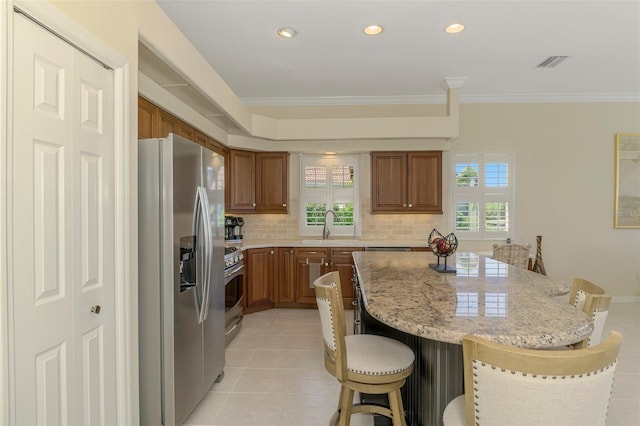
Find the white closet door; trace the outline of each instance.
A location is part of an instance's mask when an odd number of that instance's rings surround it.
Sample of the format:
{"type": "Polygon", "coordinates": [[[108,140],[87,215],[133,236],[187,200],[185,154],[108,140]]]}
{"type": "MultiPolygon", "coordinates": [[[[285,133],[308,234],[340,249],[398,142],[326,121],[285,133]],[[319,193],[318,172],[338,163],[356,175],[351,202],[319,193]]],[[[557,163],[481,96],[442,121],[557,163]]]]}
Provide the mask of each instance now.
{"type": "Polygon", "coordinates": [[[46,425],[51,424],[116,424],[115,348],[114,217],[113,74],[55,36],[21,16],[16,14],[14,40],[14,136],[12,146],[12,254],[13,280],[11,284],[13,333],[14,419],[16,424],[46,425]]]}

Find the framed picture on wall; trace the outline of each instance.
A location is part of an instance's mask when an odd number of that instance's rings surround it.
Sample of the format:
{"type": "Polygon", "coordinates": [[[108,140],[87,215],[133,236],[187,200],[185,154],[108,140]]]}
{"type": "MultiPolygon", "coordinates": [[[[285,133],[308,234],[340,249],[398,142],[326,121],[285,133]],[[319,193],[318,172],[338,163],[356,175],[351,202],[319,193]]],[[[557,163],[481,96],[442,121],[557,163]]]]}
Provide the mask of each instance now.
{"type": "Polygon", "coordinates": [[[621,133],[616,135],[615,140],[615,189],[614,212],[614,228],[640,228],[640,133],[621,133]]]}

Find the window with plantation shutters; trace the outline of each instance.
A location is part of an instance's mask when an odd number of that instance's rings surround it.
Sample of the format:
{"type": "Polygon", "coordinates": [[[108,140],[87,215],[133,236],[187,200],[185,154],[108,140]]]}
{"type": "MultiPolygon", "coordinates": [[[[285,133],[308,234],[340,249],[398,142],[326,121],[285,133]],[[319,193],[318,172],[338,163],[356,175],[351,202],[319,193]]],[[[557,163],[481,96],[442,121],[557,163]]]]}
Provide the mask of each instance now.
{"type": "Polygon", "coordinates": [[[322,235],[325,212],[332,209],[337,217],[329,214],[327,220],[332,236],[353,236],[359,218],[358,191],[358,157],[354,155],[336,155],[326,156],[301,154],[300,169],[301,176],[300,201],[300,235],[322,235]]]}
{"type": "Polygon", "coordinates": [[[514,228],[513,177],[513,160],[511,154],[467,154],[457,153],[452,155],[454,176],[452,185],[453,203],[452,211],[454,216],[452,220],[457,237],[463,239],[503,239],[513,235],[514,228]]]}

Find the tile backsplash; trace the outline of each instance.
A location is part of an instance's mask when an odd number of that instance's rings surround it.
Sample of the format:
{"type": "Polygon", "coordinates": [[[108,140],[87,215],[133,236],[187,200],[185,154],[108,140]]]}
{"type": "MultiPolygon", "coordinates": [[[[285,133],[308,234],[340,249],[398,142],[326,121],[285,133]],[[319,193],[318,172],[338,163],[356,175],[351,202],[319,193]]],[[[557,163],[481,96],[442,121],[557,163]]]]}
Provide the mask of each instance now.
{"type": "MultiPolygon", "coordinates": [[[[361,204],[361,223],[356,223],[359,235],[358,239],[369,240],[404,241],[427,240],[428,236],[432,229],[436,228],[443,232],[447,231],[441,227],[444,222],[444,215],[412,214],[371,214],[369,200],[361,204]]],[[[290,214],[252,214],[243,216],[245,222],[243,233],[245,239],[256,240],[272,240],[276,241],[289,240],[297,240],[301,238],[298,227],[298,200],[289,199],[290,214]]]]}

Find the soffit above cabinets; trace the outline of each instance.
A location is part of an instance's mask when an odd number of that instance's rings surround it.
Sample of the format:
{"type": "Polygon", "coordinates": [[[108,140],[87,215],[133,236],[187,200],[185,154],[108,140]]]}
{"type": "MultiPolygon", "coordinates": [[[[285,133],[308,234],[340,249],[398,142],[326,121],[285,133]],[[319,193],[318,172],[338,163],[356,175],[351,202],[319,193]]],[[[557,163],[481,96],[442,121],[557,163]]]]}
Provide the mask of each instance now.
{"type": "MultiPolygon", "coordinates": [[[[146,46],[142,43],[139,43],[139,71],[148,77],[161,88],[175,97],[193,109],[226,133],[240,135],[244,134],[226,114],[196,88],[191,85],[188,80],[177,72],[168,64],[156,55],[146,46]]],[[[171,105],[160,105],[166,109],[171,110],[171,105]]],[[[180,117],[186,120],[187,117],[180,117]]]]}
{"type": "Polygon", "coordinates": [[[216,126],[216,131],[222,130],[227,135],[255,137],[257,142],[261,140],[282,141],[303,141],[399,139],[418,139],[451,140],[458,137],[458,99],[457,90],[464,82],[464,78],[454,77],[444,79],[439,86],[446,95],[447,104],[423,106],[415,105],[398,108],[394,106],[378,106],[379,110],[374,112],[376,107],[370,105],[345,108],[338,107],[332,111],[328,108],[322,113],[316,108],[299,108],[301,113],[305,109],[307,113],[289,115],[270,114],[267,108],[254,112],[233,95],[241,106],[243,120],[236,120],[236,115],[217,106],[215,94],[208,95],[185,76],[189,71],[190,64],[182,64],[183,73],[168,59],[164,60],[143,43],[139,43],[139,93],[178,117],[207,133],[205,129],[190,120],[194,111],[216,126]],[[176,99],[189,108],[175,107],[176,99]]]}

